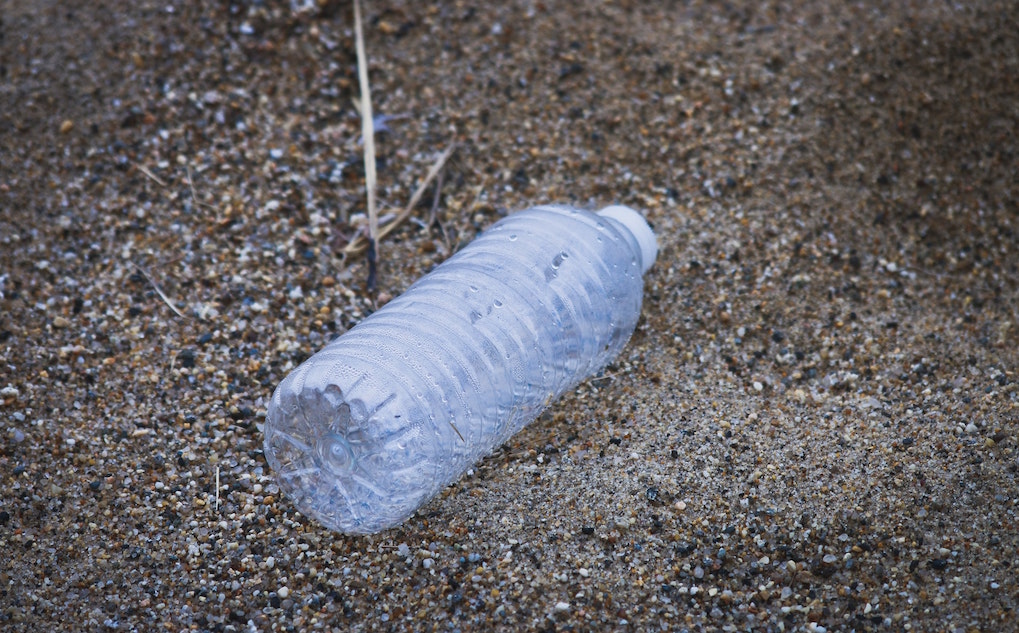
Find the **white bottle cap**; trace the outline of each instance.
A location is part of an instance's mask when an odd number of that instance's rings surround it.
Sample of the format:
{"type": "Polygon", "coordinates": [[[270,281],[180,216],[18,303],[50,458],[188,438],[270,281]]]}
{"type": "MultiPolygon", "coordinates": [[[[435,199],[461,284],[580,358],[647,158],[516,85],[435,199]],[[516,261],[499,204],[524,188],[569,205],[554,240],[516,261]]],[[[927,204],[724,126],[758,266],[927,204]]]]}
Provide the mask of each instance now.
{"type": "Polygon", "coordinates": [[[658,249],[655,236],[645,219],[635,210],[622,205],[612,205],[598,211],[597,215],[610,218],[622,224],[635,238],[640,248],[642,265],[642,273],[646,272],[652,265],[656,258],[658,249]]]}

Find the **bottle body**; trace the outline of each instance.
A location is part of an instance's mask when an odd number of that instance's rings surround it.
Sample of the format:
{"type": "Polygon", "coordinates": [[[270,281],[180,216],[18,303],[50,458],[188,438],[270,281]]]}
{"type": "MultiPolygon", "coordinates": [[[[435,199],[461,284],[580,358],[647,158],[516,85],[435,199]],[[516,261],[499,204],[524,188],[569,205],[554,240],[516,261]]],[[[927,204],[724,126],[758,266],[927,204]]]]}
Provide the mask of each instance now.
{"type": "Polygon", "coordinates": [[[613,219],[566,207],[540,207],[508,216],[375,313],[319,351],[284,379],[270,401],[265,427],[265,453],[282,488],[302,512],[343,533],[372,533],[398,524],[476,462],[534,419],[551,401],[603,367],[621,351],[635,327],[641,306],[643,269],[641,246],[627,228],[613,219]]]}

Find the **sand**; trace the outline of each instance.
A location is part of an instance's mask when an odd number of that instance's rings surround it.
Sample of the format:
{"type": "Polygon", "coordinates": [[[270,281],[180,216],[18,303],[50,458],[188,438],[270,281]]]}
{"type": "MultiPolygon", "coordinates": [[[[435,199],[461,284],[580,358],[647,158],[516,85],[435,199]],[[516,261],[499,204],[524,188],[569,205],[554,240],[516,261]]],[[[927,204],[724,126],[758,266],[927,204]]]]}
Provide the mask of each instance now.
{"type": "Polygon", "coordinates": [[[384,215],[400,209],[445,148],[455,152],[415,213],[381,244],[375,290],[367,289],[367,260],[341,252],[366,224],[351,6],[348,2],[0,1],[0,551],[0,628],[10,631],[534,630],[999,631],[1017,626],[1019,539],[1017,325],[1019,198],[1019,5],[1006,1],[971,3],[659,2],[366,3],[365,24],[378,137],[379,200],[384,215]],[[287,372],[507,213],[545,202],[631,205],[646,214],[659,236],[660,257],[647,276],[643,318],[623,354],[400,527],[368,538],[335,535],[299,514],[279,492],[261,451],[266,399],[287,372]]]}

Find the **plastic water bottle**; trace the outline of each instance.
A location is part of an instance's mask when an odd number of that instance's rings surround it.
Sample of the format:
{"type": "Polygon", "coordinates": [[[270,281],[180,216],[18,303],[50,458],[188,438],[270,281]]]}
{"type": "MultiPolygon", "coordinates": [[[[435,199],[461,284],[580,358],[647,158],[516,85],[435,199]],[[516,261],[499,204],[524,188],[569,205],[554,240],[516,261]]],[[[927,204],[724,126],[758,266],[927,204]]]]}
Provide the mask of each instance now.
{"type": "Polygon", "coordinates": [[[639,320],[643,275],[657,255],[656,239],[645,220],[632,209],[616,205],[595,213],[568,207],[542,206],[507,216],[396,298],[304,362],[280,383],[269,404],[264,430],[264,451],[281,487],[302,513],[344,533],[373,533],[398,524],[478,461],[531,421],[556,398],[608,364],[623,348],[639,320]]]}

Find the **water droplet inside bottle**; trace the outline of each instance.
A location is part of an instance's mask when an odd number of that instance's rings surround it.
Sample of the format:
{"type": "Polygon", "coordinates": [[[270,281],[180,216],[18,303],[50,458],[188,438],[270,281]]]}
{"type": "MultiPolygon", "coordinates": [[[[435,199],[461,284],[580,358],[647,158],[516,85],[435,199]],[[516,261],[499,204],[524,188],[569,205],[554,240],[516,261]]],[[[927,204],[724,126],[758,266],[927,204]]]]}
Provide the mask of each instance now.
{"type": "Polygon", "coordinates": [[[479,291],[478,287],[474,286],[475,285],[471,285],[470,284],[469,289],[471,292],[477,292],[479,291]]]}
{"type": "Polygon", "coordinates": [[[494,307],[496,308],[500,308],[504,305],[503,304],[500,300],[496,299],[493,302],[494,307]]]}
{"type": "Polygon", "coordinates": [[[516,234],[512,234],[509,236],[509,240],[512,241],[516,241],[518,237],[516,234]]]}

